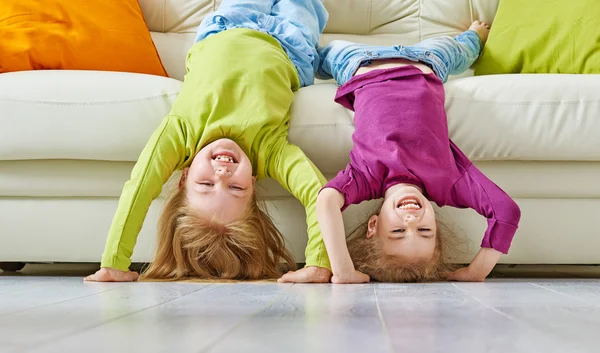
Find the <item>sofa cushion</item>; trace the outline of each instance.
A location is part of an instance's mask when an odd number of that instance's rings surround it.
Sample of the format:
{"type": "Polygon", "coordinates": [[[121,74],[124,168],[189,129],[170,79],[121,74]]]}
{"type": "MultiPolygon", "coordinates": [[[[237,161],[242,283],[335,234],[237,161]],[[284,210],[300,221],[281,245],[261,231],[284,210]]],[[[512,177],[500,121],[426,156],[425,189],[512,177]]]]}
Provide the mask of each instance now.
{"type": "Polygon", "coordinates": [[[0,74],[0,160],[53,159],[84,159],[128,161],[136,160],[142,148],[155,128],[169,111],[183,83],[174,79],[158,76],[115,72],[43,70],[0,74]]]}
{"type": "Polygon", "coordinates": [[[450,136],[472,160],[553,161],[600,161],[600,145],[597,140],[600,135],[600,101],[597,93],[600,89],[600,75],[568,75],[552,74],[524,75],[498,75],[471,77],[449,81],[446,85],[446,108],[448,113],[450,136]]]}
{"type": "MultiPolygon", "coordinates": [[[[79,160],[28,160],[26,161],[0,161],[0,199],[6,197],[53,197],[74,198],[85,197],[118,198],[125,183],[129,178],[134,162],[87,161],[79,160]]],[[[514,198],[600,198],[600,185],[597,181],[600,170],[600,162],[563,162],[557,161],[537,162],[504,161],[476,162],[477,167],[514,198]]],[[[262,199],[284,199],[293,197],[273,179],[264,179],[257,183],[257,195],[262,199]]],[[[324,173],[327,179],[332,179],[343,166],[344,161],[335,164],[317,165],[324,173]]],[[[164,198],[178,183],[181,173],[176,171],[166,184],[160,197],[164,198]]],[[[320,160],[317,156],[309,154],[310,159],[320,160]]]]}
{"type": "MultiPolygon", "coordinates": [[[[9,128],[0,129],[0,160],[57,159],[75,159],[117,161],[135,161],[153,131],[167,113],[181,86],[181,82],[163,77],[122,73],[59,71],[41,71],[0,74],[0,126],[9,128]]],[[[600,133],[600,101],[596,98],[600,87],[600,75],[495,75],[457,79],[446,83],[446,99],[451,137],[472,160],[541,160],[600,161],[600,145],[596,142],[600,133]]],[[[289,139],[314,156],[316,165],[337,168],[347,162],[353,128],[353,113],[333,102],[336,85],[327,83],[300,89],[293,104],[289,139]]]]}

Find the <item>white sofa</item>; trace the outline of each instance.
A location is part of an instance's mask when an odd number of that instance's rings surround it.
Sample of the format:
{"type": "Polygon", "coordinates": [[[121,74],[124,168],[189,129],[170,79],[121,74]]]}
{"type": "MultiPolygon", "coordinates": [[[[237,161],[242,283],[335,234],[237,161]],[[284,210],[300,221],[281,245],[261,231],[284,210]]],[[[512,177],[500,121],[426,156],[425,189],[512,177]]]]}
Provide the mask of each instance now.
{"type": "MultiPolygon", "coordinates": [[[[147,139],[169,109],[179,90],[185,72],[184,59],[201,18],[219,5],[211,0],[140,0],[145,18],[169,78],[123,73],[77,71],[38,71],[0,74],[0,262],[98,262],[121,189],[147,139]]],[[[600,264],[600,115],[600,75],[505,75],[473,77],[471,71],[446,83],[446,99],[451,137],[480,168],[517,200],[522,209],[522,221],[509,255],[502,258],[502,263],[600,264]]],[[[322,39],[323,44],[335,38],[382,44],[413,44],[426,37],[458,34],[475,19],[493,22],[498,0],[376,0],[325,0],[331,18],[322,39]]],[[[331,82],[320,82],[297,92],[291,121],[290,140],[302,147],[328,178],[347,164],[353,129],[351,113],[333,102],[336,85],[331,82]]],[[[259,194],[268,200],[270,208],[299,262],[303,262],[306,240],[304,212],[300,204],[273,181],[260,182],[259,194]]],[[[459,236],[469,239],[471,251],[456,257],[454,261],[467,262],[477,249],[487,222],[473,211],[444,208],[439,212],[459,236]]],[[[145,262],[152,260],[157,218],[162,202],[160,198],[151,206],[132,261],[145,262]]],[[[349,229],[369,211],[368,206],[354,207],[345,215],[349,229]]]]}

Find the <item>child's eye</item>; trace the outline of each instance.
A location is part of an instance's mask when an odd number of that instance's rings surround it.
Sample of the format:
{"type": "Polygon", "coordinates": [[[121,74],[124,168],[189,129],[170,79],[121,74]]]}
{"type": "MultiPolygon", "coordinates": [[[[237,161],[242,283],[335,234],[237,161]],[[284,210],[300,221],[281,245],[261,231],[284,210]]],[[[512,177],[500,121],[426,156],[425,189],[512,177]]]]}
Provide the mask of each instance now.
{"type": "Polygon", "coordinates": [[[427,228],[419,228],[418,231],[421,232],[428,232],[432,230],[428,228],[427,228]]]}
{"type": "Polygon", "coordinates": [[[214,185],[214,184],[207,182],[202,182],[200,183],[199,184],[199,185],[208,186],[209,186],[209,187],[214,185]]]}
{"type": "Polygon", "coordinates": [[[244,189],[238,186],[230,186],[231,189],[238,190],[240,191],[244,189]]]}
{"type": "Polygon", "coordinates": [[[404,233],[405,231],[405,229],[396,229],[391,232],[395,233],[404,233]]]}

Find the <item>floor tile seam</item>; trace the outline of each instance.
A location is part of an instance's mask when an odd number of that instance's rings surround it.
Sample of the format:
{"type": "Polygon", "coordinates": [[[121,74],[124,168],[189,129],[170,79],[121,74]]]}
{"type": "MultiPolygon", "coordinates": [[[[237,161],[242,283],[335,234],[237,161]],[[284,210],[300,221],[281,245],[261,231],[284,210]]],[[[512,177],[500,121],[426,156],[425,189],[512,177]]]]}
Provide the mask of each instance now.
{"type": "Polygon", "coordinates": [[[600,304],[594,303],[595,302],[590,302],[584,299],[579,298],[553,289],[551,288],[545,287],[545,286],[530,282],[531,285],[535,286],[566,297],[577,301],[582,302],[588,305],[597,306],[595,307],[600,307],[600,304]]]}
{"type": "MultiPolygon", "coordinates": [[[[29,290],[33,287],[34,288],[42,288],[48,285],[52,285],[56,282],[52,282],[48,281],[48,282],[34,284],[32,287],[27,288],[19,289],[10,293],[11,294],[29,290]]],[[[0,278],[4,277],[19,278],[44,277],[46,278],[51,277],[49,278],[56,277],[61,277],[59,276],[23,276],[17,275],[15,276],[0,276],[0,278]]],[[[6,292],[4,291],[0,291],[0,295],[7,293],[9,293],[8,290],[6,292]]],[[[1,279],[0,282],[1,284],[1,279]]]]}
{"type": "Polygon", "coordinates": [[[531,330],[533,330],[539,333],[544,333],[539,331],[534,327],[533,327],[518,319],[502,311],[486,303],[477,297],[471,294],[467,291],[463,289],[456,285],[456,283],[452,283],[455,288],[456,288],[463,293],[469,296],[479,303],[481,305],[506,318],[519,324],[527,327],[531,330]]]}
{"type": "Polygon", "coordinates": [[[373,291],[374,296],[379,319],[382,329],[383,333],[385,336],[387,341],[388,351],[394,353],[393,345],[383,315],[379,304],[379,299],[377,295],[376,289],[376,285],[372,284],[371,284],[373,291]]]}
{"type": "MultiPolygon", "coordinates": [[[[114,322],[127,317],[139,314],[140,313],[163,305],[182,298],[192,294],[207,289],[212,285],[207,285],[189,293],[180,296],[157,304],[146,307],[142,309],[133,311],[123,315],[118,316],[112,319],[104,321],[98,324],[93,325],[71,332],[64,334],[35,343],[31,345],[27,345],[21,346],[26,350],[23,352],[29,352],[39,348],[45,345],[50,345],[58,342],[70,337],[82,334],[83,333],[114,322]]],[[[124,287],[120,286],[119,288],[124,287]]]]}
{"type": "Polygon", "coordinates": [[[248,322],[258,314],[262,312],[269,307],[275,303],[286,293],[296,284],[292,283],[280,293],[273,298],[258,309],[250,314],[246,316],[236,323],[227,331],[220,335],[216,338],[207,344],[205,347],[198,351],[198,353],[207,353],[214,349],[222,340],[231,334],[241,326],[248,322]]]}
{"type": "Polygon", "coordinates": [[[0,313],[0,317],[6,316],[10,316],[23,313],[29,311],[38,309],[50,306],[65,303],[71,301],[76,301],[80,299],[88,297],[118,289],[126,286],[127,284],[116,286],[113,288],[108,289],[72,298],[66,300],[62,300],[57,302],[46,304],[41,305],[26,309],[16,311],[7,313],[0,313]]]}
{"type": "MultiPolygon", "coordinates": [[[[547,338],[545,332],[530,324],[504,312],[486,303],[482,300],[457,286],[456,283],[452,283],[454,286],[464,293],[468,295],[479,303],[483,306],[490,309],[494,312],[506,318],[520,326],[521,326],[539,335],[543,338],[547,338]]],[[[574,350],[568,350],[571,352],[575,352],[574,350]]]]}

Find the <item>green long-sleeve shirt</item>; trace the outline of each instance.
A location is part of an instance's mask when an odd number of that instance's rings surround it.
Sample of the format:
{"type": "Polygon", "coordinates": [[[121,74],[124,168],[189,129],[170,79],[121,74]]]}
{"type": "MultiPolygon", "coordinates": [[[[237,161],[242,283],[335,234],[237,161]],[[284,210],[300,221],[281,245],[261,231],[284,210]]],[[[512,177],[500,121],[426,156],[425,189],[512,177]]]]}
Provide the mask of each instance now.
{"type": "Polygon", "coordinates": [[[306,251],[306,265],[330,268],[329,262],[316,218],[316,196],[326,180],[301,149],[287,141],[291,104],[299,84],[298,74],[294,66],[277,41],[266,33],[245,29],[232,29],[214,35],[195,44],[188,53],[187,70],[183,86],[170,112],[153,134],[141,154],[132,172],[130,180],[125,184],[108,236],[101,266],[126,271],[131,263],[130,258],[150,204],[160,194],[163,185],[175,170],[184,168],[190,165],[196,153],[204,146],[220,138],[233,139],[249,157],[258,180],[268,177],[275,179],[301,202],[306,209],[309,239],[306,251]]]}

